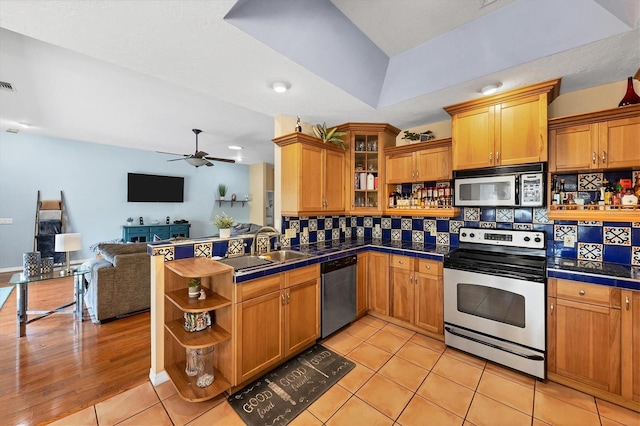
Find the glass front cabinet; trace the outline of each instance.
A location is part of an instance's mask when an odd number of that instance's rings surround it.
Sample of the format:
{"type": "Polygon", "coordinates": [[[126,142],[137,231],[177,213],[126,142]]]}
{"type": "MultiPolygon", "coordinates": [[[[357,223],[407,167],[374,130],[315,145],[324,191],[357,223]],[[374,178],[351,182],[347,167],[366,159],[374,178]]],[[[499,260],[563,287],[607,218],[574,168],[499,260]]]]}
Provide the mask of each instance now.
{"type": "Polygon", "coordinates": [[[395,147],[396,138],[400,130],[391,125],[383,123],[346,123],[338,126],[338,130],[348,133],[344,137],[348,144],[350,161],[348,191],[346,191],[346,210],[350,213],[368,213],[372,214],[381,213],[385,206],[386,197],[384,185],[385,179],[385,162],[384,152],[385,148],[395,147]]]}

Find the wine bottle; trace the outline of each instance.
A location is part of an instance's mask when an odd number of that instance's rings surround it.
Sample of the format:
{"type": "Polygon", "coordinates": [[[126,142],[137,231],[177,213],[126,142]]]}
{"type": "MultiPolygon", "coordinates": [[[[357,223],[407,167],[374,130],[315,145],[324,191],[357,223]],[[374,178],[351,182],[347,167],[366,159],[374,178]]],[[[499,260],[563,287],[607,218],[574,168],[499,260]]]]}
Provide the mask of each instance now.
{"type": "Polygon", "coordinates": [[[295,129],[295,132],[300,133],[302,133],[302,129],[300,121],[300,117],[298,115],[297,117],[297,121],[295,129]]]}

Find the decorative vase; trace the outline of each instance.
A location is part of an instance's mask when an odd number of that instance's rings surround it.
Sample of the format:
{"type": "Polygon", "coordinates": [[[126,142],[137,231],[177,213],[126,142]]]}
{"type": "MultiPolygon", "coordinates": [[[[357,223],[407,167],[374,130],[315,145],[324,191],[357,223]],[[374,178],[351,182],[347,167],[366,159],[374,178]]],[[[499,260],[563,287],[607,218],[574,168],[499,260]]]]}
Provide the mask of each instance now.
{"type": "Polygon", "coordinates": [[[43,275],[52,273],[54,268],[54,258],[52,257],[46,257],[41,259],[41,270],[43,275]]]}
{"type": "Polygon", "coordinates": [[[219,229],[219,234],[220,238],[230,238],[230,228],[223,228],[219,229]]]}
{"type": "Polygon", "coordinates": [[[640,103],[640,97],[635,92],[633,82],[633,77],[628,77],[627,84],[627,90],[625,95],[618,105],[619,107],[636,104],[640,103]]]}
{"type": "Polygon", "coordinates": [[[36,251],[34,252],[29,252],[23,253],[23,272],[25,276],[33,276],[41,274],[41,251],[36,251]]]}

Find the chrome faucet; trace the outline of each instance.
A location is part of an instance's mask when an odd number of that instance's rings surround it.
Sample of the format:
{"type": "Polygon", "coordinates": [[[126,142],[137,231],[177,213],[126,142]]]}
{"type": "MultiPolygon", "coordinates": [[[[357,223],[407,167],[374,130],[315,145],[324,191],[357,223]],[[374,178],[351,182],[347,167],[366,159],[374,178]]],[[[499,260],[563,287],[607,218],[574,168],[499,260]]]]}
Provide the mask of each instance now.
{"type": "MultiPolygon", "coordinates": [[[[277,239],[276,243],[274,243],[274,248],[278,251],[280,244],[280,232],[272,226],[263,226],[255,232],[255,236],[253,239],[250,252],[251,255],[255,255],[258,236],[261,233],[267,231],[271,234],[276,234],[275,236],[277,239]]],[[[268,253],[270,250],[271,235],[269,238],[269,243],[267,249],[268,253]]]]}

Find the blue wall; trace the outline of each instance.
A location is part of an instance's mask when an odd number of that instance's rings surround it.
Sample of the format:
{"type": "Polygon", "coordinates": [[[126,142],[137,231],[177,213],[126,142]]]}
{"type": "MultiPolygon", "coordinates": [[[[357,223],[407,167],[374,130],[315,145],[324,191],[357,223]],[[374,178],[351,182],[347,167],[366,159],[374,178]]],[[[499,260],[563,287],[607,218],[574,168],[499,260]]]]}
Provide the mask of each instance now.
{"type": "Polygon", "coordinates": [[[216,215],[224,211],[238,222],[249,222],[249,206],[235,203],[232,209],[228,203],[219,207],[214,201],[219,183],[225,183],[229,189],[227,196],[235,192],[240,200],[249,192],[249,166],[238,164],[216,163],[214,167],[193,167],[184,162],[167,162],[170,156],[147,151],[23,134],[13,134],[2,132],[0,136],[0,218],[13,218],[13,225],[0,225],[0,269],[22,268],[22,253],[33,250],[34,228],[37,194],[39,189],[43,199],[58,199],[60,191],[64,192],[67,215],[67,232],[81,232],[84,250],[71,254],[71,262],[96,256],[89,249],[90,245],[122,237],[121,227],[129,216],[137,220],[141,215],[147,225],[154,219],[164,223],[166,216],[172,219],[187,219],[191,224],[191,236],[198,237],[216,234],[218,229],[210,223],[216,215]],[[127,203],[127,172],[181,176],[185,178],[185,203],[127,203]]]}

